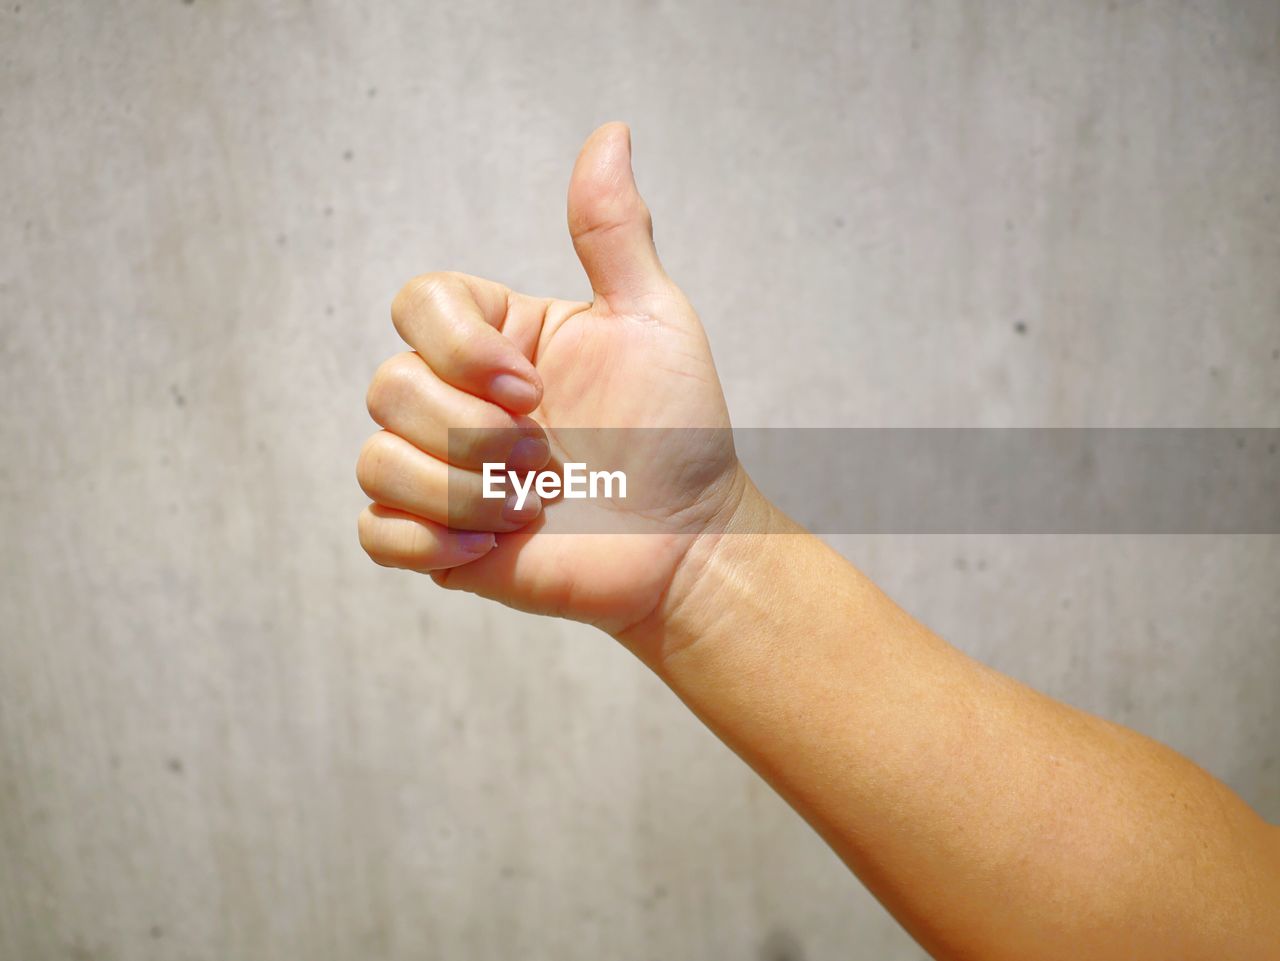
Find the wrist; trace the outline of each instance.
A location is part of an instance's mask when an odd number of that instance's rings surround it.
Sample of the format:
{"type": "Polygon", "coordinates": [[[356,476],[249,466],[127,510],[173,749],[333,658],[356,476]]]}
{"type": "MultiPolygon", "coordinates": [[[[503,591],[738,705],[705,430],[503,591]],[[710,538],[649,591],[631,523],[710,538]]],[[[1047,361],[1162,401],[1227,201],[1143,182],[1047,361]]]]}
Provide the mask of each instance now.
{"type": "Polygon", "coordinates": [[[741,613],[745,595],[757,592],[759,584],[768,582],[775,563],[777,534],[811,537],[786,517],[757,489],[740,465],[726,487],[723,504],[701,530],[692,536],[661,600],[648,617],[613,636],[660,674],[671,657],[708,635],[716,626],[725,626],[741,613]]]}

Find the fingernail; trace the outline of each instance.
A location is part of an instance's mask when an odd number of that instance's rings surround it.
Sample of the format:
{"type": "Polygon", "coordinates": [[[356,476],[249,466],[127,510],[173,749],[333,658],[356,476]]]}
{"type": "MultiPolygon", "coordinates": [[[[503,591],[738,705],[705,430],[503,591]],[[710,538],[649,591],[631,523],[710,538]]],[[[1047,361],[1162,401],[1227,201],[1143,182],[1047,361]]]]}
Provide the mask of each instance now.
{"type": "Polygon", "coordinates": [[[517,495],[514,491],[508,495],[504,504],[502,515],[505,520],[516,522],[523,522],[534,519],[541,510],[542,505],[539,497],[534,491],[530,490],[525,499],[522,507],[518,511],[516,507],[517,495]]]}
{"type": "Polygon", "coordinates": [[[493,399],[502,407],[519,411],[523,413],[532,410],[540,400],[540,390],[533,382],[514,374],[504,372],[495,376],[490,383],[490,392],[493,399]]]}
{"type": "Polygon", "coordinates": [[[487,553],[496,543],[495,537],[491,532],[463,531],[455,533],[458,546],[464,553],[477,555],[487,553]]]}
{"type": "Polygon", "coordinates": [[[530,471],[539,469],[546,463],[550,455],[549,447],[546,441],[538,437],[525,437],[515,443],[507,459],[507,467],[512,470],[521,471],[530,471]]]}

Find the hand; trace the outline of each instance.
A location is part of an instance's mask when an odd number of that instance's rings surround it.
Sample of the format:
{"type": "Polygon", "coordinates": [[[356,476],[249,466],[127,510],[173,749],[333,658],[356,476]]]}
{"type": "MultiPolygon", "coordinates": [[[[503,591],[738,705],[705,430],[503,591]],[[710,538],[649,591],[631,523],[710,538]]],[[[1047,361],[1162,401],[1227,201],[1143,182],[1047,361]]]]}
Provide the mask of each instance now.
{"type": "Polygon", "coordinates": [[[449,273],[427,274],[409,283],[392,303],[393,322],[413,352],[397,355],[380,366],[369,389],[368,410],[383,430],[369,439],[358,458],[357,479],[373,503],[359,517],[360,543],[378,564],[430,573],[439,585],[476,593],[523,610],[592,622],[617,636],[657,611],[696,538],[732,512],[748,486],[733,449],[728,414],[704,332],[692,306],[663,270],[654,247],[649,213],[633,182],[628,129],[614,122],[590,135],[574,166],[568,196],[568,229],[595,296],[592,304],[527,296],[484,279],[449,273]],[[601,527],[619,533],[587,534],[563,522],[562,501],[541,505],[533,494],[522,512],[481,495],[481,464],[500,461],[524,470],[542,468],[549,460],[624,467],[630,489],[647,491],[644,512],[628,500],[575,501],[571,509],[611,512],[601,527]],[[449,449],[450,427],[469,427],[467,450],[449,449]],[[569,431],[564,428],[670,428],[658,431],[569,431]]]}

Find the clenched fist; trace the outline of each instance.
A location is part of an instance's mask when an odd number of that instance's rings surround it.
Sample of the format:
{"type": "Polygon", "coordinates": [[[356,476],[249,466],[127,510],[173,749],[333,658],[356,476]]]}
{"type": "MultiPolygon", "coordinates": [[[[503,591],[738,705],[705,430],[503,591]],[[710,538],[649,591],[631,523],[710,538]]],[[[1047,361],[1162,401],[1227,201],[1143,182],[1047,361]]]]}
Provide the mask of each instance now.
{"type": "Polygon", "coordinates": [[[493,281],[452,273],[429,273],[406,284],[392,303],[393,324],[412,350],[388,359],[375,374],[368,393],[369,413],[383,429],[365,443],[356,468],[360,485],[374,502],[360,514],[359,533],[364,550],[379,564],[430,573],[438,584],[492,598],[519,609],[591,622],[616,635],[643,621],[659,608],[698,537],[733,514],[749,487],[733,450],[727,411],[704,332],[692,306],[665,273],[653,244],[650,215],[633,181],[628,129],[613,122],[589,136],[573,168],[568,195],[568,232],[594,292],[593,303],[575,302],[516,293],[493,281]],[[598,533],[584,533],[581,518],[566,524],[562,501],[542,504],[533,493],[524,504],[482,497],[482,464],[496,462],[523,472],[573,462],[624,468],[633,497],[574,503],[573,510],[601,512],[598,533]]]}

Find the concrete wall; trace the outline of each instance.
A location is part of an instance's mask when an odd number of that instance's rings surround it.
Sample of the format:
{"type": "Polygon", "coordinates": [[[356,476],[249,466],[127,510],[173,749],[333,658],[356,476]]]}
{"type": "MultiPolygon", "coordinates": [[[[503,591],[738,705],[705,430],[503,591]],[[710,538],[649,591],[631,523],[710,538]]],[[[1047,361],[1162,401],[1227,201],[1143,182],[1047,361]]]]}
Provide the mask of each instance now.
{"type": "MultiPolygon", "coordinates": [[[[354,456],[367,431],[363,390],[378,360],[398,348],[386,310],[399,283],[424,269],[461,268],[540,293],[587,293],[563,228],[563,189],[578,142],[601,120],[628,119],[667,266],[701,308],[739,425],[1280,425],[1280,4],[1230,2],[614,3],[6,2],[0,13],[0,558],[0,955],[5,961],[194,959],[916,959],[922,955],[809,830],[624,652],[584,627],[518,615],[369,564],[355,542],[354,456]]],[[[1269,818],[1280,819],[1280,537],[868,538],[842,538],[838,546],[918,615],[965,649],[1053,694],[1167,740],[1228,781],[1269,818]]]]}

